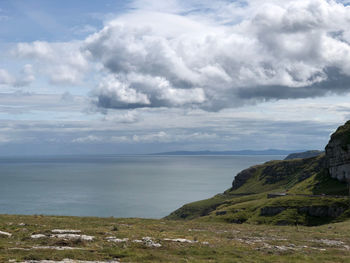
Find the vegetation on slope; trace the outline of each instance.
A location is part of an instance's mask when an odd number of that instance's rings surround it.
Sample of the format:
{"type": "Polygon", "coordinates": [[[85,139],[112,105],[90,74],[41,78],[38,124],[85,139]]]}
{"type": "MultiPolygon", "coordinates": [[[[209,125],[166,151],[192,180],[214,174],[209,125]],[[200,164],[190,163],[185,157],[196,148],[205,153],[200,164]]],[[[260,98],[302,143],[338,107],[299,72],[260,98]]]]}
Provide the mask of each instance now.
{"type": "Polygon", "coordinates": [[[315,150],[309,150],[309,151],[298,153],[292,153],[287,156],[284,160],[296,159],[301,158],[309,158],[318,156],[324,153],[323,151],[315,150]]]}
{"type": "Polygon", "coordinates": [[[272,161],[259,165],[251,167],[239,173],[236,177],[231,188],[223,193],[212,198],[184,205],[184,206],[170,214],[167,219],[192,219],[201,217],[203,221],[211,221],[238,223],[290,224],[317,225],[336,221],[343,220],[349,216],[349,204],[346,184],[340,182],[332,178],[328,175],[324,165],[325,159],[324,154],[316,157],[301,159],[296,159],[280,161],[272,161]],[[278,192],[286,193],[288,195],[273,199],[268,199],[267,194],[278,192]],[[339,208],[338,214],[326,211],[332,211],[339,208]],[[272,215],[263,213],[262,211],[268,211],[272,211],[272,215]],[[318,197],[313,197],[309,195],[322,195],[318,197]],[[345,196],[343,198],[329,195],[345,196]]]}

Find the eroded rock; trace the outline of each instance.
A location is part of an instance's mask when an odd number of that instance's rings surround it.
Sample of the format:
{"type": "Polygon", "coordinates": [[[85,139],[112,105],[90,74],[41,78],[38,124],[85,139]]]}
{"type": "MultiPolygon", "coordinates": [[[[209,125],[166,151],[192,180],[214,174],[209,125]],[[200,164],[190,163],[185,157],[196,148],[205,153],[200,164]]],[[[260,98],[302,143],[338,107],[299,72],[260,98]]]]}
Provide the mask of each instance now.
{"type": "Polygon", "coordinates": [[[30,236],[32,237],[30,238],[35,239],[46,238],[47,236],[43,234],[34,234],[30,236]]]}
{"type": "Polygon", "coordinates": [[[12,235],[12,234],[7,232],[1,231],[0,232],[0,236],[4,236],[11,237],[12,235]]]}
{"type": "Polygon", "coordinates": [[[51,230],[52,233],[59,234],[63,234],[65,233],[70,234],[68,233],[72,234],[76,234],[81,233],[81,230],[64,229],[63,229],[55,229],[51,230]]]}
{"type": "Polygon", "coordinates": [[[129,240],[128,238],[118,239],[120,238],[112,237],[108,237],[105,239],[109,242],[120,243],[128,242],[129,240]]]}
{"type": "Polygon", "coordinates": [[[350,120],[348,122],[338,128],[335,133],[332,134],[330,140],[325,149],[326,151],[326,164],[330,174],[332,178],[338,179],[339,181],[350,182],[350,120]]]}
{"type": "Polygon", "coordinates": [[[184,243],[198,243],[198,241],[195,241],[182,238],[171,239],[169,238],[165,238],[162,240],[167,241],[175,242],[184,243]]]}
{"type": "Polygon", "coordinates": [[[152,247],[157,248],[161,247],[162,245],[159,243],[154,242],[151,237],[143,237],[142,240],[134,240],[131,242],[137,243],[141,243],[148,247],[152,247]]]}
{"type": "Polygon", "coordinates": [[[63,259],[62,261],[44,260],[32,260],[20,262],[21,263],[120,263],[120,261],[115,261],[117,260],[111,261],[84,261],[68,259],[63,259]]]}
{"type": "Polygon", "coordinates": [[[56,234],[49,236],[52,237],[61,239],[72,240],[80,240],[78,239],[85,241],[92,241],[94,240],[94,236],[83,235],[75,234],[56,234]]]}

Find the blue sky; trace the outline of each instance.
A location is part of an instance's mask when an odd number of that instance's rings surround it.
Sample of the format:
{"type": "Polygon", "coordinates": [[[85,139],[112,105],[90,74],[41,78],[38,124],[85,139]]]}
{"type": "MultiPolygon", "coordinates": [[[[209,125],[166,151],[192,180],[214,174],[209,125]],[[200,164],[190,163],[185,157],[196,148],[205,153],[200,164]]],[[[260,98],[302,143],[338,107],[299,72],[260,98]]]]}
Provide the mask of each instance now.
{"type": "Polygon", "coordinates": [[[101,1],[86,1],[82,0],[70,1],[66,0],[58,1],[32,0],[25,1],[15,0],[3,0],[0,2],[1,10],[0,39],[4,42],[28,42],[40,40],[45,41],[64,41],[74,39],[82,39],[91,33],[92,28],[98,29],[102,27],[104,19],[108,19],[108,16],[116,15],[126,11],[128,8],[128,1],[105,0],[101,1]]]}
{"type": "Polygon", "coordinates": [[[0,155],[27,154],[122,153],[146,153],[177,150],[229,150],[277,148],[284,149],[323,149],[334,129],[350,118],[350,8],[347,1],[306,0],[286,1],[268,0],[228,1],[224,0],[208,1],[146,0],[124,1],[78,1],[0,0],[0,155]]]}

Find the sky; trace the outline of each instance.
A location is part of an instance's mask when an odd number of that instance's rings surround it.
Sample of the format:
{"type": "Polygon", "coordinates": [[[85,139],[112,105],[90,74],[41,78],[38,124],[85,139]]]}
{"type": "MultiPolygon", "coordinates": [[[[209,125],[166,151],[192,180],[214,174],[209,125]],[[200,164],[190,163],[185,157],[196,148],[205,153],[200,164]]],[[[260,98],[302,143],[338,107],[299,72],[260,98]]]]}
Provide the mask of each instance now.
{"type": "Polygon", "coordinates": [[[69,0],[0,0],[0,155],[93,154],[133,154],[183,150],[205,150],[284,149],[288,150],[315,149],[322,150],[337,127],[350,119],[350,1],[302,0],[239,0],[235,1],[221,0],[170,0],[166,1],[150,0],[103,0],[97,1],[69,0]]]}

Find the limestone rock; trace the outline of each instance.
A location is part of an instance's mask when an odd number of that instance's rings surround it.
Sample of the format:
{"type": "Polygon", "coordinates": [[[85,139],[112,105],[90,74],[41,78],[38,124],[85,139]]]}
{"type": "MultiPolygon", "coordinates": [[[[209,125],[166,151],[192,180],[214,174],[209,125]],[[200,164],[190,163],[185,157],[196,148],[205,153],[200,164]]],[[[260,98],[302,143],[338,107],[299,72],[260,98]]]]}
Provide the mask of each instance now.
{"type": "Polygon", "coordinates": [[[288,208],[284,207],[273,207],[267,206],[262,208],[261,207],[260,215],[265,216],[272,216],[276,215],[280,213],[286,209],[288,208]]]}
{"type": "Polygon", "coordinates": [[[257,170],[257,166],[254,166],[244,170],[237,174],[232,184],[232,190],[238,189],[240,187],[244,184],[245,184],[246,181],[252,177],[257,170]]]}
{"type": "Polygon", "coordinates": [[[350,181],[350,120],[348,122],[338,128],[336,132],[331,135],[331,138],[325,149],[326,151],[326,157],[327,167],[329,171],[331,177],[339,180],[340,181],[350,181]]]}
{"type": "Polygon", "coordinates": [[[7,232],[1,231],[0,231],[0,236],[5,236],[10,237],[13,235],[7,232]]]}
{"type": "Polygon", "coordinates": [[[81,233],[81,230],[64,229],[63,229],[55,229],[51,230],[52,233],[59,234],[65,234],[63,233],[72,234],[76,234],[81,233]]]}

